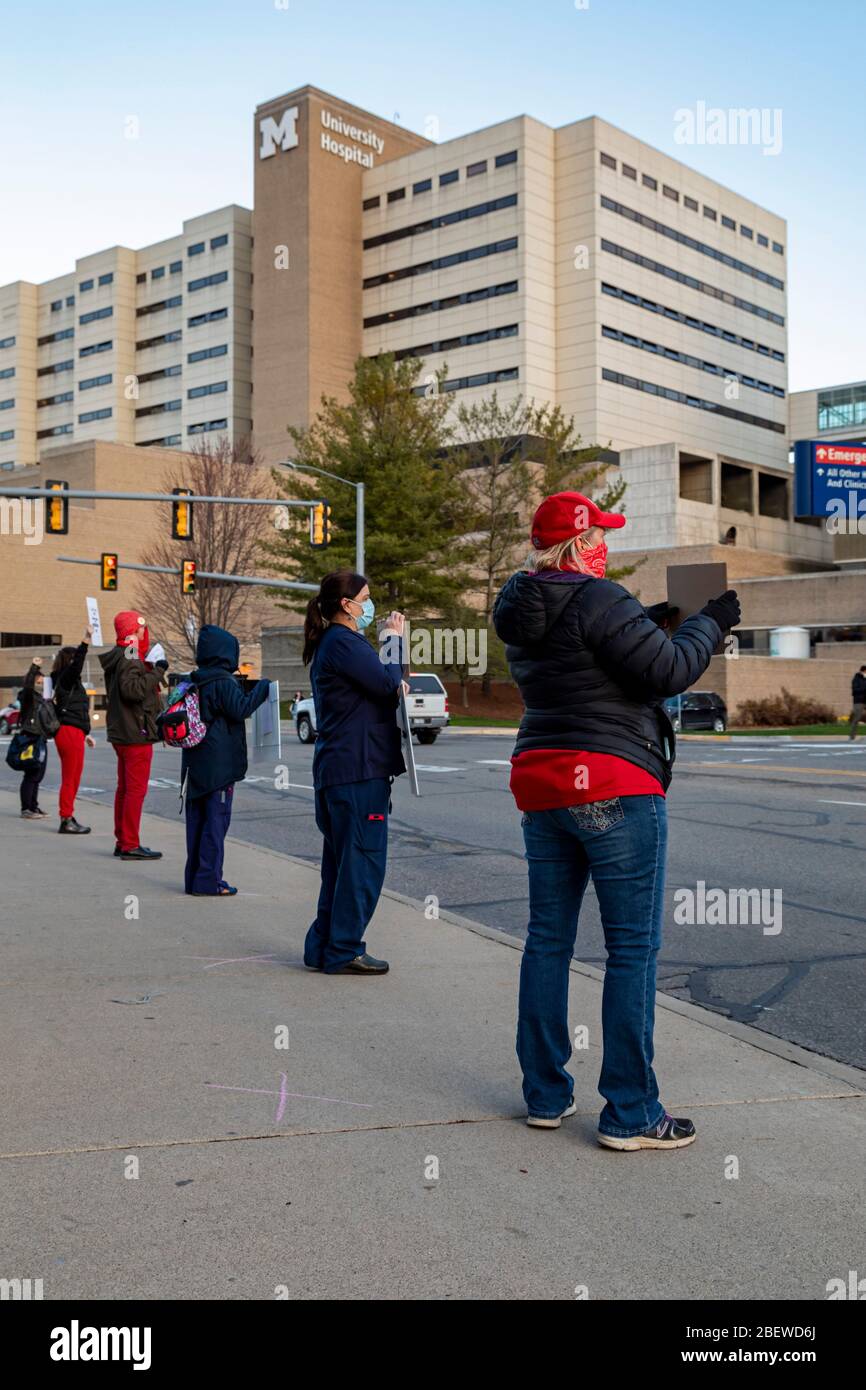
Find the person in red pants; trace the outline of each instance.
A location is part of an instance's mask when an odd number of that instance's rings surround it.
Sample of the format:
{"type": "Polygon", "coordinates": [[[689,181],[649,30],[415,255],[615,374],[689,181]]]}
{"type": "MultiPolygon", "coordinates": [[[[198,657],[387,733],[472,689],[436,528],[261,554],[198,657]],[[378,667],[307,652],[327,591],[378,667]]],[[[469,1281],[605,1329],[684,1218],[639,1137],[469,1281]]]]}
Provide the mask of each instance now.
{"type": "Polygon", "coordinates": [[[150,641],[144,618],[136,612],[117,613],[114,622],[117,645],[99,658],[104,671],[107,699],[107,737],[117,756],[117,788],[115,798],[115,855],[125,860],[154,860],[162,857],[160,853],[140,844],[140,819],[147,790],[154,743],[158,741],[156,719],[160,705],[159,693],[165,681],[166,661],[159,661],[152,666],[143,658],[149,649],[150,641]]]}
{"type": "Polygon", "coordinates": [[[61,765],[61,785],[59,798],[60,834],[89,834],[91,828],[80,824],[74,816],[75,800],[80,784],[84,764],[85,746],[96,747],[91,734],[89,698],[81,678],[84,664],[92,637],[92,628],[88,626],[79,647],[65,646],[57,653],[51,673],[54,702],[60,723],[55,742],[61,765]]]}

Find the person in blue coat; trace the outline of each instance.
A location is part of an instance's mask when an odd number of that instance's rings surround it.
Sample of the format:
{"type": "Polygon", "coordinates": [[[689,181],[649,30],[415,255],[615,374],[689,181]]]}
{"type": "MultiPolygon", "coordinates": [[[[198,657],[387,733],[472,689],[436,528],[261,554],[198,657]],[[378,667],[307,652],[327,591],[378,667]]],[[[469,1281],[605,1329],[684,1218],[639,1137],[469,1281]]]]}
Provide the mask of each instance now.
{"type": "Polygon", "coordinates": [[[402,677],[399,641],[385,640],[403,636],[404,616],[391,612],[381,635],[384,644],[379,654],[363,634],[375,612],[365,576],[339,570],[324,577],[318,594],[309,602],[305,623],[304,663],[311,666],[311,681],[316,715],[317,737],[313,765],[316,823],[323,836],[320,891],[317,913],[305,939],[304,964],[328,974],[384,974],[389,964],[368,955],[363,937],[381,894],[386,869],[388,818],[392,778],[405,771],[396,716],[402,677]]]}
{"type": "Polygon", "coordinates": [[[237,638],[219,626],[204,625],[199,634],[196,649],[197,667],[191,677],[198,691],[201,714],[208,731],[198,746],[182,750],[182,776],[186,791],[186,824],[187,858],[185,870],[185,893],[202,896],[234,896],[238,891],[223,879],[224,841],[229,828],[235,784],[244,779],[248,767],[245,722],[268,697],[269,681],[260,679],[246,692],[236,674],[240,652],[237,638]]]}

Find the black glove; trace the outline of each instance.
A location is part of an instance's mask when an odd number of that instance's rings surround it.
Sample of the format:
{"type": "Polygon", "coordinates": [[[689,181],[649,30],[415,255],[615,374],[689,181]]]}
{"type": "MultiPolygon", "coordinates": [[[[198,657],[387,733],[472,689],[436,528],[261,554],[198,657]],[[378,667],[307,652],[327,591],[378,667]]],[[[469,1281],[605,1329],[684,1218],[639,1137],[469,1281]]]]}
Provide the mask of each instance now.
{"type": "Polygon", "coordinates": [[[666,629],[670,626],[670,620],[678,615],[680,611],[679,607],[669,605],[667,601],[663,601],[650,606],[645,609],[647,616],[661,628],[666,629]]]}
{"type": "Polygon", "coordinates": [[[741,610],[736,591],[729,590],[719,597],[709,601],[700,612],[714,619],[719,625],[724,633],[739,624],[741,620],[741,610]]]}

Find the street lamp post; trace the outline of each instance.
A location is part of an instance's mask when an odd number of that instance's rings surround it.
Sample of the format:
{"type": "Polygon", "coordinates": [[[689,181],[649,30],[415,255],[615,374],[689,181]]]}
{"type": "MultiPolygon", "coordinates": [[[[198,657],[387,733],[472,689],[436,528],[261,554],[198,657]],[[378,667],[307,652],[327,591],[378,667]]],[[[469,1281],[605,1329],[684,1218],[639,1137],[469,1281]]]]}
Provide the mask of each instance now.
{"type": "Polygon", "coordinates": [[[355,482],[323,469],[307,464],[299,464],[294,461],[285,460],[282,465],[299,472],[316,474],[327,477],[354,488],[356,492],[356,572],[363,575],[365,559],[365,486],[363,482],[355,482]]]}

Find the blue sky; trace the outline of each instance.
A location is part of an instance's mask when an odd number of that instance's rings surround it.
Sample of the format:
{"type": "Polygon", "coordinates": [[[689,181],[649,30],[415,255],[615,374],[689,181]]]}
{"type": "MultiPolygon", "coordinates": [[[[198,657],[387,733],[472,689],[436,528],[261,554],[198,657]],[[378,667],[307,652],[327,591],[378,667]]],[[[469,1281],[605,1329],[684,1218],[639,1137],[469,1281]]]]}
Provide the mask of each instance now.
{"type": "Polygon", "coordinates": [[[866,85],[860,72],[866,36],[866,7],[861,0],[726,0],[589,0],[587,9],[567,0],[435,0],[173,0],[133,4],[45,0],[27,7],[6,2],[1,24],[7,80],[0,91],[0,166],[5,209],[0,240],[0,282],[46,279],[71,269],[75,257],[118,243],[137,247],[176,233],[183,219],[231,202],[252,203],[252,110],[261,102],[307,81],[419,131],[428,115],[437,115],[443,140],[525,111],[554,126],[596,113],[788,219],[790,387],[796,389],[866,379],[864,299],[866,85]],[[768,157],[756,146],[681,146],[674,143],[675,111],[703,100],[708,106],[782,109],[782,153],[768,157]],[[124,120],[132,114],[141,122],[138,140],[124,139],[124,120]]]}

